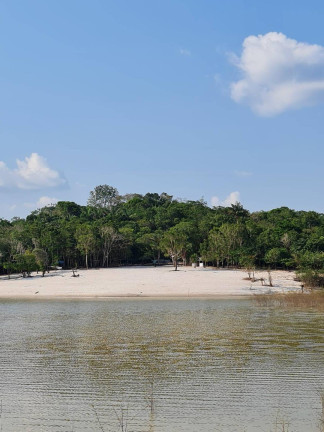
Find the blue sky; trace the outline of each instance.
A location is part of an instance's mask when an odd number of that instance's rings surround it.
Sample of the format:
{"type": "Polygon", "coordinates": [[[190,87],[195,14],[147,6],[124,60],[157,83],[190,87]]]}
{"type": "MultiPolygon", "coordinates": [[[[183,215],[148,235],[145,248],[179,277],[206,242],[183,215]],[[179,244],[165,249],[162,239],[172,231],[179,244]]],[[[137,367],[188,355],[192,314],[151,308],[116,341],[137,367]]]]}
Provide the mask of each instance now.
{"type": "Polygon", "coordinates": [[[0,217],[24,216],[37,207],[59,200],[71,200],[85,205],[90,191],[98,184],[110,184],[123,193],[165,192],[186,199],[204,199],[210,204],[228,205],[237,199],[251,211],[286,206],[299,210],[323,211],[324,63],[323,1],[280,1],[264,2],[248,0],[153,1],[63,0],[34,1],[2,0],[0,7],[1,58],[0,195],[0,217]]]}

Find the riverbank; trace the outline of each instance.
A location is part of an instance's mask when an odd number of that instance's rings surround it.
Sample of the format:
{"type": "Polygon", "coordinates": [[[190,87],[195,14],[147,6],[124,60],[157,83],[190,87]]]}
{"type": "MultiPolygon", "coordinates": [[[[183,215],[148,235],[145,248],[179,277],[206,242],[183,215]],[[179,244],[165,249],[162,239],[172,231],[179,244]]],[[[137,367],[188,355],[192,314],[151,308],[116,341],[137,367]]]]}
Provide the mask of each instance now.
{"type": "Polygon", "coordinates": [[[93,298],[126,297],[212,297],[245,296],[270,292],[281,293],[292,291],[300,291],[300,283],[294,281],[295,273],[286,271],[271,271],[273,287],[267,286],[262,286],[261,277],[268,283],[268,272],[255,272],[256,283],[247,279],[247,272],[240,270],[222,270],[218,269],[182,267],[176,273],[170,265],[163,267],[125,267],[94,270],[78,270],[79,277],[72,277],[72,270],[60,270],[52,271],[44,277],[35,273],[29,278],[23,278],[15,275],[9,280],[4,276],[0,276],[0,298],[93,298]]]}

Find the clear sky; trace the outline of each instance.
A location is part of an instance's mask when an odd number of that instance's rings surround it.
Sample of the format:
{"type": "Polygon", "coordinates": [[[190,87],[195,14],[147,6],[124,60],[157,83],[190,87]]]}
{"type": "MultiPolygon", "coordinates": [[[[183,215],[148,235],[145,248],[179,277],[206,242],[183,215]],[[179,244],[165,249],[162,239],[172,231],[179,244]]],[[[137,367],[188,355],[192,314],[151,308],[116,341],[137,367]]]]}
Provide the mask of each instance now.
{"type": "Polygon", "coordinates": [[[238,199],[250,211],[286,206],[299,210],[324,211],[323,195],[324,83],[324,1],[276,0],[269,2],[257,0],[127,0],[2,0],[0,4],[1,67],[0,179],[0,217],[24,216],[37,207],[59,200],[70,200],[85,205],[90,191],[98,184],[110,184],[122,193],[166,192],[176,197],[191,199],[205,198],[209,205],[226,205],[238,199]]]}

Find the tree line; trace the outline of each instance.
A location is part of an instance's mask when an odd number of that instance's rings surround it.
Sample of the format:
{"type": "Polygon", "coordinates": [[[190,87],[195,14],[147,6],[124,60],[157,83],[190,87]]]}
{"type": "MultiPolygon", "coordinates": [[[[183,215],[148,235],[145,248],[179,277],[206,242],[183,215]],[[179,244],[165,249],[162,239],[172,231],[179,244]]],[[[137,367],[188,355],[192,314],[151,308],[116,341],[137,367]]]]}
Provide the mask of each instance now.
{"type": "Polygon", "coordinates": [[[239,203],[226,207],[208,207],[206,202],[175,199],[166,193],[129,194],[121,196],[115,188],[107,185],[99,185],[91,192],[86,206],[66,201],[34,211],[24,219],[14,218],[10,221],[0,219],[0,273],[22,272],[25,276],[38,269],[44,274],[49,267],[59,265],[65,268],[85,267],[90,268],[150,263],[170,259],[176,267],[179,261],[185,265],[201,260],[216,267],[224,267],[304,269],[322,273],[324,268],[324,215],[313,211],[295,211],[285,207],[266,211],[250,212],[239,203]]]}

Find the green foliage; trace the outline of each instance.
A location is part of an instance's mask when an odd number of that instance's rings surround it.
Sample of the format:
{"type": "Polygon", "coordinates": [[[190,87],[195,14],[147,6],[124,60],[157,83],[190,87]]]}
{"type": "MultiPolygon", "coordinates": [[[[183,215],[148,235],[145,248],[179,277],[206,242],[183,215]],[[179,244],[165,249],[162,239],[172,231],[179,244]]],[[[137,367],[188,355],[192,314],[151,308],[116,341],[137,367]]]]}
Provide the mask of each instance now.
{"type": "Polygon", "coordinates": [[[316,269],[323,269],[324,267],[324,252],[312,252],[307,250],[305,253],[301,254],[297,257],[298,265],[299,268],[303,269],[307,268],[316,269]]]}
{"type": "Polygon", "coordinates": [[[88,206],[92,206],[94,207],[111,209],[111,207],[117,203],[119,195],[117,189],[111,186],[107,185],[100,185],[96,186],[94,190],[90,192],[88,202],[88,206]]]}
{"type": "Polygon", "coordinates": [[[43,271],[50,265],[57,265],[59,260],[67,268],[79,266],[92,267],[126,264],[141,264],[150,263],[154,260],[171,257],[176,266],[178,261],[185,263],[192,257],[200,257],[206,262],[216,266],[239,266],[249,269],[256,267],[291,268],[320,270],[324,268],[324,215],[313,212],[298,212],[284,207],[266,212],[265,211],[250,213],[238,203],[229,207],[210,208],[202,201],[180,201],[165,193],[131,194],[120,196],[115,188],[107,185],[102,185],[95,188],[90,194],[89,205],[81,206],[72,202],[62,201],[53,206],[34,211],[25,219],[14,218],[11,222],[0,218],[0,272],[8,274],[13,271],[21,271],[26,252],[31,250],[36,262],[36,267],[43,271]]]}
{"type": "Polygon", "coordinates": [[[86,268],[88,268],[88,261],[89,253],[93,251],[95,249],[96,241],[96,240],[93,229],[92,229],[91,225],[87,224],[81,224],[77,229],[75,236],[77,241],[77,245],[76,246],[79,251],[85,255],[85,260],[86,268]]]}
{"type": "Polygon", "coordinates": [[[182,258],[185,264],[187,259],[187,255],[192,249],[192,245],[189,240],[193,230],[193,226],[187,222],[181,222],[176,225],[168,230],[164,235],[161,242],[162,249],[169,255],[173,263],[176,271],[179,258],[182,258]]]}
{"type": "Polygon", "coordinates": [[[317,270],[307,269],[298,272],[298,277],[303,284],[308,288],[324,288],[324,270],[317,270]]]}
{"type": "Polygon", "coordinates": [[[23,277],[30,276],[32,272],[38,270],[38,266],[37,264],[36,257],[32,252],[28,251],[27,250],[24,254],[20,254],[15,256],[14,259],[14,267],[17,272],[23,274],[23,277]]]}
{"type": "Polygon", "coordinates": [[[195,253],[190,256],[190,261],[193,263],[197,263],[199,258],[197,253],[195,253]]]}
{"type": "Polygon", "coordinates": [[[287,259],[289,259],[289,255],[288,251],[284,248],[275,247],[267,251],[264,258],[265,262],[275,268],[278,266],[284,266],[286,262],[287,259]]]}
{"type": "Polygon", "coordinates": [[[242,254],[241,256],[240,254],[239,263],[240,265],[248,270],[252,270],[255,266],[255,256],[253,255],[248,255],[242,254]]]}
{"type": "Polygon", "coordinates": [[[15,271],[16,269],[15,265],[14,263],[10,261],[7,261],[2,263],[3,268],[7,271],[8,276],[9,280],[10,278],[11,273],[15,271]]]}
{"type": "Polygon", "coordinates": [[[34,249],[33,253],[35,257],[36,263],[38,267],[38,269],[42,271],[44,277],[45,272],[48,268],[48,255],[46,251],[42,249],[38,248],[36,249],[34,249]]]}

